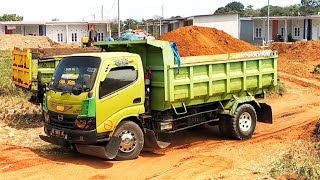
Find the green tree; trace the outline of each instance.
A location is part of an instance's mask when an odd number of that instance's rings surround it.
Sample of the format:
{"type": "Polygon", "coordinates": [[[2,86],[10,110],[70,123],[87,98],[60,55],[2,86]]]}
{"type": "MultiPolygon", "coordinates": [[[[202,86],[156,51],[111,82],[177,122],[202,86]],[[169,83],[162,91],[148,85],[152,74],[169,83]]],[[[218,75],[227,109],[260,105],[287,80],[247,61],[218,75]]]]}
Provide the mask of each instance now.
{"type": "Polygon", "coordinates": [[[300,9],[301,15],[317,15],[320,10],[320,1],[318,0],[301,0],[301,5],[300,9]]]}
{"type": "Polygon", "coordinates": [[[243,12],[245,7],[244,6],[241,2],[237,2],[235,1],[233,2],[232,2],[226,5],[225,8],[230,9],[232,11],[236,12],[241,13],[243,12]]]}
{"type": "Polygon", "coordinates": [[[245,7],[244,6],[241,2],[239,2],[233,1],[235,2],[228,3],[225,7],[221,7],[216,10],[214,14],[228,14],[237,13],[241,15],[242,16],[243,16],[245,7]]]}
{"type": "Polygon", "coordinates": [[[23,16],[20,16],[16,14],[5,14],[1,16],[0,17],[0,21],[22,21],[23,20],[23,16]]]}
{"type": "Polygon", "coordinates": [[[253,7],[254,6],[250,5],[248,6],[244,9],[244,11],[243,16],[246,17],[255,17],[260,16],[260,9],[253,9],[253,7]]]}

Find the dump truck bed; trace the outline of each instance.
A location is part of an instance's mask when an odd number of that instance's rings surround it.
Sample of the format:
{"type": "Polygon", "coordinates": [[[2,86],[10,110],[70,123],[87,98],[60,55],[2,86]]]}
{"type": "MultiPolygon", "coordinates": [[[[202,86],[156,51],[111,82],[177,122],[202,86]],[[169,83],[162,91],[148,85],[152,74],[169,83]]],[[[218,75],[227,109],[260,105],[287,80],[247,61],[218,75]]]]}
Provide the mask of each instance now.
{"type": "Polygon", "coordinates": [[[277,64],[278,56],[276,52],[270,51],[259,51],[218,55],[185,57],[181,58],[181,66],[175,57],[171,46],[169,42],[156,40],[145,40],[141,41],[104,42],[94,44],[107,52],[129,52],[138,54],[141,56],[145,70],[152,68],[151,85],[151,107],[153,110],[162,111],[175,108],[229,100],[235,97],[253,96],[263,94],[268,91],[272,87],[277,85],[277,64]]]}

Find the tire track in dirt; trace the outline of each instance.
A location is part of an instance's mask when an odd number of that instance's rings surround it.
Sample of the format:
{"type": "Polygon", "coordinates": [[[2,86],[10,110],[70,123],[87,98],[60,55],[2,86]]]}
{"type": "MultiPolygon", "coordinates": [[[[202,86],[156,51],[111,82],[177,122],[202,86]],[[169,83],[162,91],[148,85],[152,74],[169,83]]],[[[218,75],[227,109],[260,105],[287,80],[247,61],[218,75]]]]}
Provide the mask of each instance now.
{"type": "Polygon", "coordinates": [[[265,101],[270,101],[270,105],[275,109],[273,125],[258,123],[256,133],[252,139],[247,141],[234,141],[222,138],[217,131],[217,129],[204,129],[202,133],[200,130],[188,132],[177,138],[175,141],[185,141],[182,145],[178,145],[165,150],[149,154],[144,152],[137,160],[124,162],[108,161],[73,154],[61,155],[61,157],[53,157],[49,154],[41,155],[36,155],[33,151],[28,152],[23,148],[17,148],[13,146],[0,147],[1,153],[0,158],[7,158],[7,163],[3,163],[0,168],[10,165],[10,163],[20,167],[12,170],[9,166],[10,171],[1,172],[8,179],[14,179],[28,176],[29,179],[48,177],[61,179],[62,178],[72,178],[81,177],[85,179],[106,179],[110,178],[151,179],[188,179],[192,178],[205,179],[209,177],[223,177],[233,179],[242,174],[261,178],[261,171],[257,170],[255,166],[267,165],[272,157],[286,149],[303,134],[307,134],[311,131],[304,126],[311,126],[311,123],[319,119],[320,115],[320,98],[316,91],[310,91],[306,88],[301,88],[300,84],[283,79],[288,83],[289,87],[292,91],[283,97],[272,98],[265,101]],[[26,161],[28,164],[23,164],[18,161],[26,161]],[[17,156],[12,156],[12,154],[22,154],[17,156]],[[38,162],[46,162],[43,164],[37,164],[38,162]],[[75,175],[70,175],[71,171],[75,175]]]}
{"type": "Polygon", "coordinates": [[[316,89],[320,89],[320,84],[319,80],[310,79],[294,76],[296,75],[292,75],[284,72],[278,72],[278,74],[281,79],[285,79],[286,80],[300,85],[304,87],[311,87],[316,89]]]}

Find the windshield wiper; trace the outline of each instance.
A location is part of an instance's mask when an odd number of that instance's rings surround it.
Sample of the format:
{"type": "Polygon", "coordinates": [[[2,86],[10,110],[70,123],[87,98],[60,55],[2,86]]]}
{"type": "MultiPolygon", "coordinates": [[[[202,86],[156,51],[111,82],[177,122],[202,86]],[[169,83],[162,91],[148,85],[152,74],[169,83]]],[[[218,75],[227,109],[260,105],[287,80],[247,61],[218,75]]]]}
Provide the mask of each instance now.
{"type": "Polygon", "coordinates": [[[71,96],[72,92],[70,91],[64,91],[60,94],[63,95],[69,93],[71,96]]]}

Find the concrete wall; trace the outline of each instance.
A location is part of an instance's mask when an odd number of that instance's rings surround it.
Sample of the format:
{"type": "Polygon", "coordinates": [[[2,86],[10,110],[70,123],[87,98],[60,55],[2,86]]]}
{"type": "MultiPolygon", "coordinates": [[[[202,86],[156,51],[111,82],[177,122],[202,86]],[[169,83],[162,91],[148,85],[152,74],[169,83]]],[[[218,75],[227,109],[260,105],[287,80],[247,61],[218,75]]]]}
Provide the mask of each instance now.
{"type": "Polygon", "coordinates": [[[15,27],[17,28],[12,31],[14,35],[15,34],[20,34],[25,35],[24,32],[24,26],[17,26],[15,27]]]}
{"type": "Polygon", "coordinates": [[[96,32],[97,30],[98,36],[100,32],[100,36],[101,36],[99,40],[99,38],[96,40],[100,41],[104,41],[106,39],[107,35],[107,25],[96,25],[95,28],[96,32]]]}
{"type": "MultiPolygon", "coordinates": [[[[254,35],[255,39],[260,39],[267,40],[268,29],[267,22],[266,20],[254,20],[254,27],[253,32],[254,30],[254,35]],[[256,30],[257,28],[261,28],[262,32],[261,33],[261,38],[256,36],[256,30]]],[[[270,25],[269,27],[270,31],[269,32],[269,37],[271,41],[272,39],[272,30],[273,24],[272,26],[272,21],[270,21],[270,25]]]]}
{"type": "Polygon", "coordinates": [[[312,22],[312,39],[315,40],[320,40],[320,19],[313,19],[312,22]]]}
{"type": "MultiPolygon", "coordinates": [[[[163,34],[168,32],[168,24],[165,24],[161,26],[162,28],[161,36],[162,34],[163,36],[163,34]]],[[[155,34],[152,34],[154,32],[150,32],[153,36],[155,34]]]]}
{"type": "Polygon", "coordinates": [[[240,39],[249,43],[254,43],[253,25],[253,20],[241,20],[240,23],[240,39]]]}
{"type": "Polygon", "coordinates": [[[295,39],[302,40],[304,36],[304,20],[292,20],[292,24],[291,26],[292,28],[290,33],[292,34],[293,39],[295,39]],[[300,30],[300,36],[296,36],[295,33],[295,28],[299,28],[300,30]]]}
{"type": "Polygon", "coordinates": [[[194,25],[196,26],[209,27],[216,28],[225,32],[231,35],[236,38],[240,38],[240,22],[239,15],[237,14],[229,14],[225,15],[221,15],[203,16],[196,16],[194,19],[194,25]]]}
{"type": "Polygon", "coordinates": [[[67,42],[67,38],[66,25],[46,25],[46,36],[47,36],[52,40],[56,42],[58,42],[58,34],[62,34],[63,39],[62,39],[63,41],[61,42],[65,43],[67,42]]]}
{"type": "Polygon", "coordinates": [[[68,25],[68,43],[73,43],[77,44],[81,43],[81,40],[83,36],[88,36],[88,25],[86,24],[82,25],[68,25]],[[73,42],[72,40],[72,34],[76,35],[76,39],[74,35],[74,39],[75,38],[73,42]]]}
{"type": "Polygon", "coordinates": [[[0,35],[3,34],[5,34],[5,26],[0,24],[0,35]]]}
{"type": "Polygon", "coordinates": [[[33,34],[38,35],[39,35],[39,25],[27,25],[23,28],[25,28],[24,33],[25,31],[25,35],[33,34]]]}

